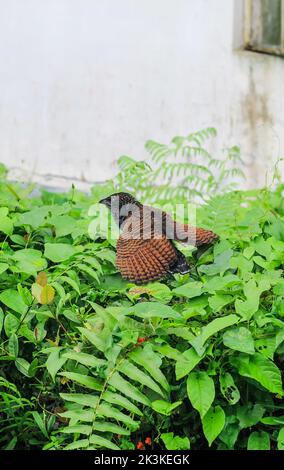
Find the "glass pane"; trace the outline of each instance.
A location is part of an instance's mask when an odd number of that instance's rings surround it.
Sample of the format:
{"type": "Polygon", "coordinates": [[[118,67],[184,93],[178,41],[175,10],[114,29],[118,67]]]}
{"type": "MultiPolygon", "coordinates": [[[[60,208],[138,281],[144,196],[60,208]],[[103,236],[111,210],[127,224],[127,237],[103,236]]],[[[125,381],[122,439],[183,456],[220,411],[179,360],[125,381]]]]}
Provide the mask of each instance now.
{"type": "Polygon", "coordinates": [[[262,0],[262,44],[265,46],[281,46],[281,0],[262,0]]]}

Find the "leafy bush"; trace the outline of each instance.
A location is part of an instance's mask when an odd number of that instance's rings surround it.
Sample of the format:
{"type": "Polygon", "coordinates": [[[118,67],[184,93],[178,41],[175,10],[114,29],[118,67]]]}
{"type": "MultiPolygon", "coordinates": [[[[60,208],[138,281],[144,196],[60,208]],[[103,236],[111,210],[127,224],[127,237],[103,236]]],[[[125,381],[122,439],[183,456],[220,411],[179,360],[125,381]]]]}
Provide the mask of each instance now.
{"type": "Polygon", "coordinates": [[[210,446],[215,449],[284,449],[284,414],[282,376],[284,352],[284,281],[283,277],[284,245],[284,210],[281,183],[275,190],[232,191],[228,179],[239,175],[231,161],[241,162],[237,148],[229,150],[229,158],[217,163],[202,146],[205,137],[215,131],[208,130],[183,138],[175,138],[168,147],[148,141],[147,145],[157,165],[152,171],[148,164],[124,157],[120,159],[121,171],[114,180],[94,187],[89,196],[73,189],[68,193],[34,192],[34,188],[8,183],[5,170],[0,168],[0,293],[1,369],[0,384],[1,448],[84,449],[88,448],[131,449],[137,448],[200,449],[210,446]],[[220,235],[220,242],[202,254],[191,247],[182,248],[190,265],[190,272],[143,286],[135,286],[122,280],[115,267],[115,242],[98,223],[97,203],[100,198],[120,189],[132,190],[145,200],[165,207],[170,197],[172,202],[194,201],[201,194],[206,203],[197,207],[197,221],[199,225],[213,229],[220,235]],[[208,177],[200,161],[203,157],[220,169],[208,177]],[[167,160],[180,151],[185,159],[179,171],[167,160]],[[157,181],[161,173],[168,180],[166,185],[157,181]],[[184,186],[180,185],[178,173],[184,178],[184,186]]]}

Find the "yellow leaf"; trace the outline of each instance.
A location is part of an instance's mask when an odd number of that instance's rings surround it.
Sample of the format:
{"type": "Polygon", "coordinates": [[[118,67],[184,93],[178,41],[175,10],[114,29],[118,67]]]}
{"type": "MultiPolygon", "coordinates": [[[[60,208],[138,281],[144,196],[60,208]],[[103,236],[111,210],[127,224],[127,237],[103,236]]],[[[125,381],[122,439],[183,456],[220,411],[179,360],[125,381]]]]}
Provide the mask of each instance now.
{"type": "Polygon", "coordinates": [[[37,284],[43,287],[45,287],[46,286],[48,281],[47,276],[45,272],[41,272],[37,275],[36,282],[37,284]]]}
{"type": "Polygon", "coordinates": [[[53,300],[55,295],[55,291],[53,287],[49,285],[47,285],[43,287],[42,290],[40,297],[40,302],[43,306],[44,305],[52,303],[53,300]]]}
{"type": "Polygon", "coordinates": [[[33,297],[40,303],[40,301],[42,290],[43,289],[39,284],[35,283],[31,285],[33,286],[32,287],[31,289],[33,297]]]}
{"type": "Polygon", "coordinates": [[[135,286],[129,290],[129,294],[132,295],[141,295],[146,293],[147,294],[151,294],[151,289],[144,287],[137,287],[135,286]]]}
{"type": "Polygon", "coordinates": [[[65,385],[66,384],[70,381],[69,380],[67,377],[61,377],[60,380],[61,384],[65,385]]]}

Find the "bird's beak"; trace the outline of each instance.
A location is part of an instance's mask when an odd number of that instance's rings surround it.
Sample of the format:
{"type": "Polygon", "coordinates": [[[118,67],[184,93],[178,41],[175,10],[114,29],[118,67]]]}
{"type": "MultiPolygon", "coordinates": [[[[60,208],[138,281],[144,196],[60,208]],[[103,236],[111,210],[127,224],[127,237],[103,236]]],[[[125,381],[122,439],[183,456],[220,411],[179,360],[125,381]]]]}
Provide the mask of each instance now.
{"type": "Polygon", "coordinates": [[[107,206],[108,208],[110,205],[110,199],[107,197],[102,199],[98,202],[101,204],[103,204],[107,206]]]}

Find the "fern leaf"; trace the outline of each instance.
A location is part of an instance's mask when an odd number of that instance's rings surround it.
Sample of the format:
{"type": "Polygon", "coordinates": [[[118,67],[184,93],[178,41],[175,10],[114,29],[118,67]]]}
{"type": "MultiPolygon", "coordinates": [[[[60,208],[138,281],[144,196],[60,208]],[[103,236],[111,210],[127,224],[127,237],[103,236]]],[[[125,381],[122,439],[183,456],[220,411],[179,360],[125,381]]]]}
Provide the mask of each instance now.
{"type": "Polygon", "coordinates": [[[157,393],[162,396],[165,396],[164,393],[154,380],[152,379],[140,369],[139,369],[133,364],[129,361],[125,360],[119,368],[120,373],[121,372],[131,379],[151,389],[157,393]]]}
{"type": "Polygon", "coordinates": [[[120,448],[109,440],[97,435],[92,434],[90,437],[90,443],[94,444],[96,447],[100,447],[104,449],[119,450],[120,450],[120,448]]]}
{"type": "Polygon", "coordinates": [[[89,394],[77,393],[60,393],[60,397],[64,400],[83,405],[90,407],[94,407],[97,405],[98,401],[98,397],[94,395],[89,394]]]}
{"type": "Polygon", "coordinates": [[[131,418],[127,415],[123,413],[113,406],[111,406],[107,403],[103,403],[98,406],[97,411],[98,416],[116,419],[116,420],[126,424],[134,428],[136,428],[138,423],[131,418]]]}
{"type": "Polygon", "coordinates": [[[102,366],[106,364],[106,360],[100,359],[92,355],[81,352],[70,351],[63,354],[62,357],[64,357],[75,361],[86,366],[93,367],[98,367],[102,366]]]}
{"type": "Polygon", "coordinates": [[[69,379],[73,381],[90,389],[98,391],[102,390],[103,386],[102,385],[99,381],[92,377],[87,375],[83,375],[78,373],[72,372],[62,372],[58,374],[69,379]]]}
{"type": "Polygon", "coordinates": [[[139,416],[143,416],[143,414],[139,409],[139,408],[135,406],[132,402],[125,397],[117,393],[106,391],[102,396],[103,400],[104,400],[110,403],[118,405],[131,412],[139,416]]]}
{"type": "Polygon", "coordinates": [[[118,372],[115,372],[110,379],[109,382],[114,388],[118,390],[129,398],[130,398],[145,405],[150,406],[151,403],[149,399],[141,392],[129,382],[124,379],[118,372]]]}

